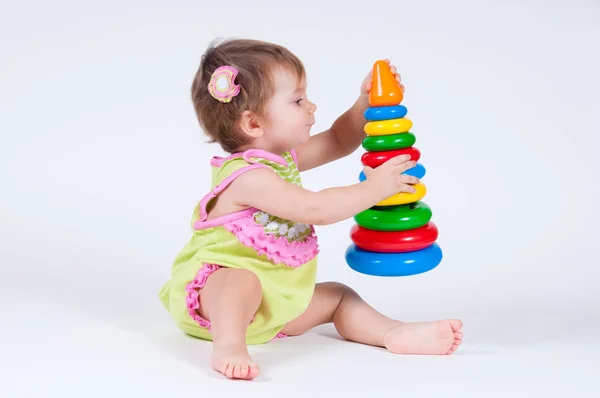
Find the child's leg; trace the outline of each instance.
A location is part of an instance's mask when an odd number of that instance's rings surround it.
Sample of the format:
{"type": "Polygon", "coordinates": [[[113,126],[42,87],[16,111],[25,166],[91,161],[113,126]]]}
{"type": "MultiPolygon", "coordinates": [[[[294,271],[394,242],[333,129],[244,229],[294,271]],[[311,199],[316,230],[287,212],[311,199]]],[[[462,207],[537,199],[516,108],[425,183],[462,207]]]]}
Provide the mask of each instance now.
{"type": "Polygon", "coordinates": [[[246,343],[246,330],[261,302],[262,292],[260,281],[252,272],[240,269],[221,268],[212,274],[207,280],[206,284],[200,291],[200,315],[211,322],[211,330],[213,338],[213,351],[211,357],[212,368],[230,378],[251,379],[259,375],[259,366],[250,359],[246,343]]]}
{"type": "Polygon", "coordinates": [[[371,345],[385,347],[391,352],[406,354],[450,354],[456,350],[461,343],[463,334],[459,331],[462,326],[462,322],[458,320],[445,320],[429,322],[404,323],[387,318],[363,301],[359,295],[347,286],[337,283],[319,283],[316,287],[313,298],[308,308],[302,315],[285,326],[282,332],[291,335],[299,335],[321,324],[333,322],[340,335],[348,340],[371,345]]]}

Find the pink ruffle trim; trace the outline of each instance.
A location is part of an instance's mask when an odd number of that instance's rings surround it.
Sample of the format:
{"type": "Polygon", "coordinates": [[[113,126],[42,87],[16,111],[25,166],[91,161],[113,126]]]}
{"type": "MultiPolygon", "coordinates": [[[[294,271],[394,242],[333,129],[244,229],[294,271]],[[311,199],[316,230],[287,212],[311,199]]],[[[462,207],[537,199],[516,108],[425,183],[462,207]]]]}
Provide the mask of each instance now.
{"type": "MultiPolygon", "coordinates": [[[[216,271],[221,268],[220,266],[206,263],[197,273],[195,278],[191,282],[187,284],[186,289],[187,294],[186,299],[186,304],[188,313],[198,325],[211,331],[211,322],[201,317],[197,311],[200,307],[199,296],[199,289],[204,287],[209,276],[216,271]]],[[[289,337],[284,333],[280,332],[272,339],[279,339],[289,337]]]]}
{"type": "Polygon", "coordinates": [[[258,255],[266,255],[268,259],[276,263],[283,263],[288,266],[296,268],[301,266],[315,257],[319,252],[317,236],[315,234],[314,227],[310,225],[311,233],[302,241],[289,241],[285,236],[277,236],[265,233],[262,225],[258,224],[254,219],[252,215],[228,222],[223,225],[228,231],[235,235],[242,244],[255,249],[258,255]]]}
{"type": "Polygon", "coordinates": [[[211,322],[203,318],[198,314],[197,310],[200,306],[199,297],[199,289],[204,287],[209,276],[220,268],[220,266],[213,264],[205,264],[197,273],[195,278],[186,286],[186,292],[188,293],[186,297],[186,304],[188,313],[200,327],[207,328],[210,332],[211,328],[211,322]]]}

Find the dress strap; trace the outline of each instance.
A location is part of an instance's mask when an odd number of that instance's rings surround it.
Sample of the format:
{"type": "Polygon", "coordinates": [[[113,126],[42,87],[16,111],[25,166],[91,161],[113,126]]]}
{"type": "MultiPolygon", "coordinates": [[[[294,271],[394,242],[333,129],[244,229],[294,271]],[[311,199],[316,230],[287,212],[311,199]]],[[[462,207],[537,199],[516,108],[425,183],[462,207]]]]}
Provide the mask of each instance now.
{"type": "MultiPolygon", "coordinates": [[[[247,162],[253,164],[258,164],[261,163],[252,158],[260,158],[272,161],[280,164],[284,166],[288,165],[283,157],[269,152],[261,149],[248,149],[248,150],[231,154],[225,157],[221,156],[214,156],[210,161],[211,166],[220,167],[227,161],[239,158],[243,158],[247,162]]],[[[296,154],[295,150],[291,150],[290,152],[295,162],[297,162],[296,154]]]]}
{"type": "MultiPolygon", "coordinates": [[[[257,209],[249,209],[219,217],[207,222],[208,214],[206,209],[210,201],[213,199],[238,177],[245,172],[259,168],[265,168],[272,169],[272,168],[256,159],[265,159],[284,166],[289,166],[284,157],[259,149],[250,149],[243,152],[239,152],[231,154],[225,157],[221,156],[214,156],[210,162],[211,166],[221,168],[227,162],[242,159],[246,165],[234,171],[221,181],[206,195],[201,200],[199,204],[199,218],[194,223],[194,229],[200,229],[221,224],[230,220],[243,216],[249,211],[254,211],[257,209]]],[[[295,158],[295,151],[291,154],[295,158]]]]}
{"type": "Polygon", "coordinates": [[[295,149],[291,149],[290,151],[291,157],[292,155],[293,160],[297,167],[298,167],[298,161],[297,154],[295,149]]]}
{"type": "Polygon", "coordinates": [[[200,202],[199,210],[200,212],[200,216],[199,221],[205,222],[207,218],[208,214],[206,208],[210,200],[214,198],[232,182],[238,177],[242,174],[248,171],[259,168],[268,168],[267,166],[260,164],[253,164],[255,165],[250,165],[237,170],[227,177],[219,184],[214,187],[211,192],[204,196],[200,202]]]}

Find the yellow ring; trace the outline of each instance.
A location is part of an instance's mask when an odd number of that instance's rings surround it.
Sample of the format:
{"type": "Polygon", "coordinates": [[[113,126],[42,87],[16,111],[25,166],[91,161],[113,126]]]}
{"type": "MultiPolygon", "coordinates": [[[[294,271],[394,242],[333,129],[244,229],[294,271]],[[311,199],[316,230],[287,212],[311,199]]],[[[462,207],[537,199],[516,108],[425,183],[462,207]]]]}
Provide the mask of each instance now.
{"type": "Polygon", "coordinates": [[[379,202],[376,206],[386,206],[402,204],[412,203],[422,199],[426,194],[427,190],[425,185],[422,183],[418,183],[413,185],[416,191],[415,193],[408,193],[402,192],[389,197],[379,202]]]}
{"type": "Polygon", "coordinates": [[[372,121],[365,124],[364,129],[365,133],[371,136],[388,135],[393,134],[404,133],[409,131],[413,124],[411,120],[405,117],[406,118],[400,118],[377,121],[372,121]]]}

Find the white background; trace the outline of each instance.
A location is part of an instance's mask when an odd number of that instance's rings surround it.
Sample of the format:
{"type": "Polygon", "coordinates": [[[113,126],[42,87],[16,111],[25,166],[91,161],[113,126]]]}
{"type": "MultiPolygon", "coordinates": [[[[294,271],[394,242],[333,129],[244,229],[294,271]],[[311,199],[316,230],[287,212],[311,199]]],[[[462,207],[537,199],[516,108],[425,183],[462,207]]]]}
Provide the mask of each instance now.
{"type": "MultiPolygon", "coordinates": [[[[515,396],[591,395],[599,388],[590,379],[600,351],[599,238],[599,180],[600,6],[597,1],[509,1],[335,2],[279,2],[249,1],[208,2],[108,1],[5,2],[0,13],[0,197],[1,327],[2,396],[105,396],[110,392],[140,396],[144,387],[160,395],[223,392],[326,396],[330,394],[461,394],[515,396]],[[445,260],[435,271],[408,278],[375,278],[353,272],[343,260],[353,219],[318,228],[321,245],[319,281],[334,280],[349,284],[381,312],[405,321],[456,317],[464,320],[465,341],[459,352],[449,357],[402,357],[338,340],[332,327],[323,327],[301,337],[251,349],[264,374],[254,383],[231,383],[208,369],[209,344],[184,337],[174,326],[157,299],[158,290],[168,277],[172,260],[190,236],[189,220],[194,204],[210,187],[209,160],[220,148],[204,143],[188,94],[202,52],[213,38],[234,36],[274,41],[294,51],[306,63],[310,98],[319,105],[314,133],[325,129],[356,100],[361,82],[376,59],[391,58],[406,84],[405,101],[427,173],[423,180],[429,191],[424,201],[431,206],[445,260]]],[[[312,190],[357,182],[362,147],[351,156],[303,175],[304,186],[312,190]]]]}

